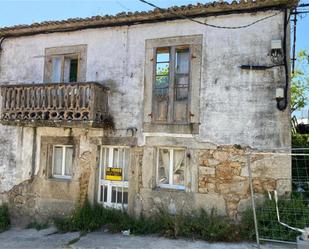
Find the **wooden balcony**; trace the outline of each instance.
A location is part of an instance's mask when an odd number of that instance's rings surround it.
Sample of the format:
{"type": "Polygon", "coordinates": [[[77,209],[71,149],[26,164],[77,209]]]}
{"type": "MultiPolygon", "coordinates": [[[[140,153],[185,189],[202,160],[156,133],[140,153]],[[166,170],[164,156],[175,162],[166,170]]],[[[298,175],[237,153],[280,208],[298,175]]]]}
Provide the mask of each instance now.
{"type": "Polygon", "coordinates": [[[39,126],[64,127],[100,127],[104,128],[106,121],[110,123],[111,119],[108,112],[108,101],[107,88],[96,82],[87,82],[85,83],[63,83],[41,84],[30,84],[8,85],[0,86],[2,99],[1,114],[0,123],[7,125],[30,126],[34,127],[39,126]]]}

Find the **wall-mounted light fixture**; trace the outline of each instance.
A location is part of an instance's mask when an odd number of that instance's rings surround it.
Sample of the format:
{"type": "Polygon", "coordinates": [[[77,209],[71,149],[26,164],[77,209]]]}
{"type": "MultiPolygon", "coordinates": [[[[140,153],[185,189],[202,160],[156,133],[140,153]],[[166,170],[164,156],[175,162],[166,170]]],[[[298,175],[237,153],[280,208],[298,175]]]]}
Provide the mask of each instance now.
{"type": "Polygon", "coordinates": [[[282,104],[282,103],[285,97],[284,93],[284,89],[282,88],[276,88],[276,94],[275,98],[276,96],[277,106],[283,105],[282,104]]]}

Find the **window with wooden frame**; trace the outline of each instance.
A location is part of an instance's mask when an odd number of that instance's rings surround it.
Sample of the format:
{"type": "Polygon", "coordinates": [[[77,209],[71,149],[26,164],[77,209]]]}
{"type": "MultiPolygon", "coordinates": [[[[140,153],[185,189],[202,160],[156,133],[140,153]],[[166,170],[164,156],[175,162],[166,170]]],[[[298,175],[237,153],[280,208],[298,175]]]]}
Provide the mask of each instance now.
{"type": "Polygon", "coordinates": [[[52,177],[55,178],[67,179],[71,179],[72,175],[73,161],[73,145],[55,145],[53,146],[52,159],[52,177]]]}
{"type": "Polygon", "coordinates": [[[77,45],[75,46],[69,46],[50,48],[45,49],[45,61],[44,78],[44,82],[50,83],[77,82],[81,82],[86,81],[86,53],[87,45],[77,45]]]}
{"type": "Polygon", "coordinates": [[[189,88],[190,78],[190,49],[189,45],[183,45],[179,46],[161,47],[155,49],[155,55],[156,61],[154,70],[155,74],[153,86],[153,119],[155,122],[172,123],[181,123],[185,124],[188,123],[189,88]]]}
{"type": "Polygon", "coordinates": [[[186,161],[185,154],[185,149],[181,148],[157,148],[157,186],[164,188],[171,188],[175,189],[184,190],[185,188],[185,165],[186,161]]]}
{"type": "Polygon", "coordinates": [[[74,54],[72,55],[60,55],[52,56],[52,60],[51,79],[51,83],[64,82],[77,82],[78,70],[78,64],[79,59],[78,58],[78,54],[74,54]]]}
{"type": "MultiPolygon", "coordinates": [[[[155,39],[146,41],[146,54],[145,77],[146,81],[145,88],[144,122],[146,131],[164,131],[164,126],[172,124],[180,126],[183,125],[199,124],[199,101],[200,79],[202,51],[202,35],[195,36],[189,36],[155,39]],[[159,125],[163,130],[157,130],[159,125]]],[[[181,131],[185,130],[182,127],[181,131]]]]}

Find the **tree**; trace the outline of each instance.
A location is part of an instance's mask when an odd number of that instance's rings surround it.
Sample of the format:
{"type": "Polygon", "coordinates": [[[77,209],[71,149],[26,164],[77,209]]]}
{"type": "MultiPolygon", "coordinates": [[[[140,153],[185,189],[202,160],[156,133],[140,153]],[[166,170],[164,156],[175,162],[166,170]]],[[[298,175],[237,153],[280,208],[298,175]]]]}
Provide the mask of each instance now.
{"type": "Polygon", "coordinates": [[[297,65],[293,74],[292,73],[291,88],[291,110],[292,114],[295,110],[299,110],[305,107],[308,100],[309,90],[309,52],[305,50],[301,50],[297,55],[297,60],[296,65],[297,65]]]}

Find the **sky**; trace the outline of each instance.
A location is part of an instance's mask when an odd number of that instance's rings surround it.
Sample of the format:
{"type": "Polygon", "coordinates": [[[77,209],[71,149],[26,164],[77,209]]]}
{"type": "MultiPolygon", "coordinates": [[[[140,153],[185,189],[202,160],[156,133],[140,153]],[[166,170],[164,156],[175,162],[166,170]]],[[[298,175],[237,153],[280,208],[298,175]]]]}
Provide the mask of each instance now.
{"type": "MultiPolygon", "coordinates": [[[[79,17],[80,18],[98,15],[113,15],[121,12],[151,10],[151,7],[137,0],[56,0],[31,0],[0,0],[0,27],[22,24],[28,24],[51,20],[60,20],[79,17]]],[[[296,50],[306,49],[309,50],[309,12],[308,14],[299,16],[298,18],[297,33],[297,45],[296,50]]],[[[214,1],[200,0],[147,0],[162,8],[176,5],[178,6],[182,5],[211,2],[214,1]]],[[[309,105],[303,110],[295,114],[299,117],[304,116],[308,117],[308,113],[309,105]]],[[[309,0],[301,0],[300,3],[309,3],[309,0]]],[[[309,10],[309,7],[308,7],[303,10],[309,10]]]]}

